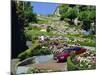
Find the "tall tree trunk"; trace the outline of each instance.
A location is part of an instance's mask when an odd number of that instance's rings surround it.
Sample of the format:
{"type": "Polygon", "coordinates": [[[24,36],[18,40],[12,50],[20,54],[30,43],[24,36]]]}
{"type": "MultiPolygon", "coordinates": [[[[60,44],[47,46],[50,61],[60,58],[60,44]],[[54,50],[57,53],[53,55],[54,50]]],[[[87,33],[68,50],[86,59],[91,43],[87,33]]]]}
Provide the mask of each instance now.
{"type": "Polygon", "coordinates": [[[16,1],[12,1],[11,4],[11,58],[16,58],[18,55],[20,53],[27,49],[26,42],[26,40],[24,36],[23,31],[24,27],[23,29],[24,25],[24,22],[17,16],[20,14],[16,13],[17,9],[16,7],[17,5],[16,1]]]}

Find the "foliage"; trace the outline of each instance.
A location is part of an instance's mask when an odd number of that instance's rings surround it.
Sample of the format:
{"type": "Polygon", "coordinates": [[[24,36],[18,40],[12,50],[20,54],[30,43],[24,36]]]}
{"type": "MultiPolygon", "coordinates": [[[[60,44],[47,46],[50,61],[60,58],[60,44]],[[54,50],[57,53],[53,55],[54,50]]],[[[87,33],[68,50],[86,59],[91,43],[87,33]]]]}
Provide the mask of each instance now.
{"type": "Polygon", "coordinates": [[[67,60],[67,67],[68,71],[74,71],[79,69],[78,66],[72,63],[71,57],[68,57],[67,60]]]}
{"type": "Polygon", "coordinates": [[[48,24],[48,20],[38,20],[38,24],[48,24]]]}
{"type": "Polygon", "coordinates": [[[12,12],[11,10],[12,14],[12,38],[15,40],[11,41],[14,43],[12,43],[13,47],[12,45],[12,50],[15,50],[11,53],[15,55],[11,57],[16,57],[18,54],[26,49],[27,49],[26,42],[26,38],[24,34],[24,30],[26,26],[29,26],[27,25],[31,22],[36,22],[37,20],[36,14],[33,13],[33,9],[30,2],[22,1],[12,1],[12,12]]]}
{"type": "Polygon", "coordinates": [[[78,19],[81,21],[86,20],[94,21],[96,18],[96,14],[95,10],[90,10],[92,11],[86,10],[88,11],[83,11],[79,13],[78,19]]]}
{"type": "Polygon", "coordinates": [[[88,11],[90,6],[83,5],[79,5],[79,7],[78,7],[80,12],[84,11],[88,11]]]}
{"type": "Polygon", "coordinates": [[[87,30],[85,31],[89,31],[91,27],[91,21],[86,19],[84,20],[83,21],[82,29],[87,30]]]}
{"type": "Polygon", "coordinates": [[[66,14],[66,13],[68,9],[68,5],[66,4],[64,4],[59,7],[59,12],[61,15],[66,14]]]}
{"type": "Polygon", "coordinates": [[[47,32],[50,32],[51,31],[51,27],[49,26],[48,25],[47,32]]]}
{"type": "Polygon", "coordinates": [[[67,14],[67,18],[71,19],[71,21],[76,18],[78,14],[77,9],[73,8],[69,8],[67,14]]]}
{"type": "Polygon", "coordinates": [[[95,47],[96,46],[95,37],[94,35],[89,35],[77,34],[68,34],[64,37],[66,37],[70,39],[66,42],[69,44],[78,43],[82,46],[88,46],[95,47]],[[81,38],[82,39],[77,39],[79,38],[81,38]],[[74,41],[75,40],[77,41],[74,41]],[[78,38],[77,38],[77,37],[78,37],[78,38]]]}
{"type": "Polygon", "coordinates": [[[23,59],[33,56],[33,49],[38,46],[38,41],[36,39],[33,47],[28,49],[23,52],[21,52],[18,56],[18,58],[22,59],[20,60],[25,60],[23,59]]]}
{"type": "MultiPolygon", "coordinates": [[[[91,23],[95,23],[93,24],[97,23],[95,22],[96,16],[96,11],[95,13],[96,9],[95,11],[95,6],[91,6],[81,5],[70,5],[64,4],[59,7],[60,16],[61,14],[60,20],[66,20],[64,21],[69,22],[70,25],[74,23],[74,19],[77,18],[79,19],[77,20],[82,21],[79,23],[83,23],[80,25],[82,25],[81,29],[83,29],[87,31],[90,29],[91,29],[92,26],[91,23]],[[69,20],[70,18],[70,22],[69,20]],[[66,21],[67,20],[69,21],[66,21]]],[[[95,26],[92,28],[95,29],[95,26]]]]}
{"type": "Polygon", "coordinates": [[[91,21],[95,22],[96,20],[96,11],[94,10],[92,10],[89,15],[91,20],[91,21]]]}
{"type": "Polygon", "coordinates": [[[59,36],[59,34],[56,34],[50,31],[51,29],[51,28],[50,26],[47,30],[47,32],[43,32],[39,30],[41,30],[41,28],[34,28],[33,26],[32,30],[27,30],[25,31],[25,35],[28,40],[33,40],[35,38],[39,38],[37,37],[42,35],[42,34],[46,36],[52,36],[50,37],[55,36],[59,36]]]}
{"type": "Polygon", "coordinates": [[[96,42],[91,40],[92,41],[85,40],[87,41],[82,42],[84,41],[75,41],[77,42],[72,41],[74,39],[70,39],[72,40],[70,41],[67,41],[68,44],[73,44],[77,43],[81,45],[82,46],[86,46],[95,47],[96,46],[96,42]]]}
{"type": "Polygon", "coordinates": [[[96,38],[96,36],[94,35],[82,35],[82,39],[83,38],[91,39],[92,40],[96,38]]]}
{"type": "Polygon", "coordinates": [[[87,31],[91,28],[91,23],[94,22],[95,22],[95,16],[96,18],[95,11],[93,10],[91,11],[84,11],[80,12],[79,16],[78,17],[79,20],[82,21],[83,21],[82,28],[83,29],[87,31]]]}
{"type": "Polygon", "coordinates": [[[91,12],[87,11],[82,11],[84,12],[80,12],[78,18],[80,21],[87,20],[89,19],[89,13],[91,12]]]}
{"type": "Polygon", "coordinates": [[[50,49],[49,51],[48,47],[42,48],[43,47],[39,44],[38,40],[35,40],[34,44],[32,45],[35,45],[31,48],[30,48],[23,52],[18,55],[18,59],[19,57],[21,60],[25,60],[24,59],[32,56],[43,55],[51,54],[50,49]]]}
{"type": "MultiPolygon", "coordinates": [[[[80,55],[76,57],[76,61],[78,58],[79,61],[77,61],[79,63],[78,68],[79,66],[81,70],[91,69],[95,69],[96,67],[96,55],[94,49],[93,51],[89,50],[87,50],[87,51],[80,55]]],[[[75,61],[74,60],[74,62],[75,62],[75,61]]]]}
{"type": "Polygon", "coordinates": [[[59,7],[59,12],[61,16],[60,20],[64,20],[65,17],[66,19],[68,9],[68,5],[66,4],[64,4],[59,7]]]}
{"type": "Polygon", "coordinates": [[[85,42],[77,41],[77,43],[78,43],[82,46],[86,46],[95,47],[96,45],[97,44],[93,41],[89,41],[91,42],[87,41],[86,42],[84,41],[85,42]]]}
{"type": "Polygon", "coordinates": [[[67,68],[69,71],[78,70],[84,70],[95,69],[96,67],[96,62],[95,51],[87,50],[87,51],[79,55],[77,55],[73,57],[71,56],[67,58],[67,68]]]}
{"type": "Polygon", "coordinates": [[[77,17],[77,13],[78,13],[76,8],[74,8],[73,4],[72,6],[65,4],[63,5],[62,5],[59,7],[59,11],[61,15],[61,20],[65,19],[63,18],[67,18],[71,19],[71,21],[77,17]]]}
{"type": "Polygon", "coordinates": [[[25,51],[19,54],[18,57],[19,58],[22,60],[24,60],[24,59],[32,56],[32,49],[30,49],[32,48],[28,49],[25,51]]]}
{"type": "Polygon", "coordinates": [[[16,11],[18,14],[19,18],[23,19],[24,23],[24,25],[26,25],[27,26],[29,22],[37,22],[36,14],[33,13],[33,9],[30,2],[27,2],[19,1],[19,3],[16,3],[17,11],[16,11]]]}

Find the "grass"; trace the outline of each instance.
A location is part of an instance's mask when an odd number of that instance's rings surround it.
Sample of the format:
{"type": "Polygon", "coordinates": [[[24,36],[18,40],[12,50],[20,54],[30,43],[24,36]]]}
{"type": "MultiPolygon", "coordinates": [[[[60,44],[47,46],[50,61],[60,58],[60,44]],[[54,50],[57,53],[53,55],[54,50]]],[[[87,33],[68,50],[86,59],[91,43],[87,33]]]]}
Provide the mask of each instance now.
{"type": "Polygon", "coordinates": [[[63,36],[63,34],[61,34],[53,33],[52,31],[48,32],[39,31],[42,29],[37,28],[33,28],[30,30],[25,31],[26,38],[29,40],[33,40],[34,38],[38,38],[38,36],[42,36],[41,35],[53,37],[54,36],[58,37],[59,36],[63,36]]]}
{"type": "Polygon", "coordinates": [[[96,46],[96,42],[90,41],[91,42],[86,41],[88,42],[82,42],[78,41],[78,43],[82,46],[88,46],[95,47],[96,46]]]}
{"type": "Polygon", "coordinates": [[[58,37],[59,36],[68,37],[71,41],[66,42],[69,44],[73,44],[78,43],[82,46],[88,46],[95,47],[96,46],[96,42],[92,40],[96,38],[95,37],[94,35],[90,35],[76,34],[70,34],[72,33],[66,34],[61,34],[53,33],[52,31],[48,32],[44,32],[40,31],[42,29],[37,28],[33,28],[30,30],[26,31],[26,33],[25,33],[27,38],[32,41],[33,40],[35,40],[39,37],[37,36],[41,36],[41,35],[53,37],[54,36],[58,37]],[[87,40],[85,41],[84,42],[80,40],[81,41],[74,42],[75,37],[76,38],[82,38],[87,40]],[[90,41],[89,42],[89,40],[90,40],[90,41]]]}
{"type": "Polygon", "coordinates": [[[72,38],[77,37],[88,39],[94,39],[95,37],[95,35],[89,35],[77,34],[72,34],[70,33],[65,36],[70,37],[74,37],[72,38]]]}
{"type": "Polygon", "coordinates": [[[81,37],[90,39],[94,40],[92,39],[96,38],[95,35],[84,35],[81,37]]]}
{"type": "Polygon", "coordinates": [[[81,39],[82,35],[83,34],[70,34],[72,33],[65,35],[70,38],[80,37],[81,39]]]}
{"type": "Polygon", "coordinates": [[[95,47],[96,46],[96,42],[90,41],[91,42],[86,41],[88,42],[83,41],[85,42],[79,41],[76,42],[72,41],[67,41],[68,44],[73,44],[78,43],[82,46],[86,46],[95,47]]]}
{"type": "Polygon", "coordinates": [[[95,39],[95,35],[89,35],[77,34],[73,34],[69,33],[71,34],[65,34],[64,36],[69,38],[71,41],[67,41],[68,44],[73,44],[78,43],[82,46],[88,46],[95,47],[96,45],[95,39]],[[75,43],[74,41],[75,37],[77,40],[77,38],[81,38],[80,42],[78,39],[75,43]],[[84,41],[81,39],[85,39],[85,41],[84,41]]]}
{"type": "Polygon", "coordinates": [[[36,37],[42,35],[53,36],[53,33],[51,32],[44,32],[37,30],[36,30],[33,29],[28,31],[27,30],[26,35],[33,37],[32,36],[36,37]]]}
{"type": "Polygon", "coordinates": [[[40,20],[39,19],[38,24],[48,24],[48,20],[40,20]]]}

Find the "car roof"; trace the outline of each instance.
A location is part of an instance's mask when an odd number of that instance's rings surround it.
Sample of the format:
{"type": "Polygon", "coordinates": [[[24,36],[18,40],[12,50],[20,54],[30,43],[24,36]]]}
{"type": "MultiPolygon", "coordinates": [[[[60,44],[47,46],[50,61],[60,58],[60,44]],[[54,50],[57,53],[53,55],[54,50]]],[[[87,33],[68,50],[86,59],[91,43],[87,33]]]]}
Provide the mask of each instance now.
{"type": "Polygon", "coordinates": [[[74,47],[65,49],[63,50],[80,50],[82,48],[80,47],[74,47]]]}

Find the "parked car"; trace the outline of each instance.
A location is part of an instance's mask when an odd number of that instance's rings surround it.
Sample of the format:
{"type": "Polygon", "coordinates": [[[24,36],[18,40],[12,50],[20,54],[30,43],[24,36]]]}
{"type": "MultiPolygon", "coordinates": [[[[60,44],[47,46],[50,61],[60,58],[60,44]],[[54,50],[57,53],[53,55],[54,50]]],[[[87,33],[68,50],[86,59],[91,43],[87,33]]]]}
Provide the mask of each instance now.
{"type": "Polygon", "coordinates": [[[71,47],[73,48],[68,48],[63,50],[61,53],[55,54],[54,55],[54,59],[58,61],[56,62],[62,62],[67,60],[67,59],[70,55],[72,51],[75,52],[76,55],[80,54],[86,51],[86,49],[81,47],[71,47]]]}

